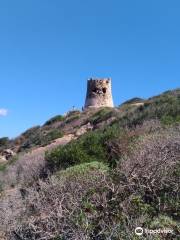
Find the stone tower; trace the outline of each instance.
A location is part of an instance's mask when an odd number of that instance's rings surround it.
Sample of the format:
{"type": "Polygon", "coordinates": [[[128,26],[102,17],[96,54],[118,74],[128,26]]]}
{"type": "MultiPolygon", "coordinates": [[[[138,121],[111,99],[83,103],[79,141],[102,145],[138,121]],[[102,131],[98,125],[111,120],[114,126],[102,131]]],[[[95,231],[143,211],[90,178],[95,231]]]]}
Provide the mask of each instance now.
{"type": "Polygon", "coordinates": [[[87,87],[87,92],[85,104],[85,109],[89,108],[110,107],[114,107],[112,95],[111,84],[111,78],[93,79],[92,78],[88,80],[87,87]]]}

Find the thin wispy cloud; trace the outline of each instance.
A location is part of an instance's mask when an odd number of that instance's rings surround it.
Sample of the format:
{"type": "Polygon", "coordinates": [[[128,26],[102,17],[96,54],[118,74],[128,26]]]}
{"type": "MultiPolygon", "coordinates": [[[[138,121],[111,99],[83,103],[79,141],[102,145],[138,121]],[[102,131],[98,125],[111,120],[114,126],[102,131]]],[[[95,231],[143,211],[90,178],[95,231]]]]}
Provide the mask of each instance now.
{"type": "Polygon", "coordinates": [[[2,117],[7,116],[8,112],[8,110],[3,108],[0,108],[0,116],[4,116],[2,117]]]}

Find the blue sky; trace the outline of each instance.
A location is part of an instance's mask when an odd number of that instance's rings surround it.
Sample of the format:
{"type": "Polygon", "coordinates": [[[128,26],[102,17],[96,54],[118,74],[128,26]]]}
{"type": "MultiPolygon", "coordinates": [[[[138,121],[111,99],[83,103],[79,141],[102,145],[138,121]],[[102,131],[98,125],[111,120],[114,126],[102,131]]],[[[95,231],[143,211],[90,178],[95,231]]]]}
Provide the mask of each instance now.
{"type": "Polygon", "coordinates": [[[169,89],[180,87],[180,0],[151,0],[147,1],[141,0],[35,0],[26,1],[22,0],[7,0],[0,2],[0,136],[14,137],[30,127],[41,124],[51,117],[68,111],[74,106],[79,108],[83,107],[86,91],[86,80],[90,77],[112,77],[114,102],[117,105],[126,100],[137,96],[145,98],[158,94],[169,89]]]}

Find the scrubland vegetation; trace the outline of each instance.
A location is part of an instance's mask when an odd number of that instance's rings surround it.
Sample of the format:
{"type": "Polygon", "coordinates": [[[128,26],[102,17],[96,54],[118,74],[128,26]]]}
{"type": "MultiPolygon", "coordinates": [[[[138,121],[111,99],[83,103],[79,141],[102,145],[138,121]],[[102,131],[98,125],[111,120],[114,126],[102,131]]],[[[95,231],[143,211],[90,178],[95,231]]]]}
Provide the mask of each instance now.
{"type": "Polygon", "coordinates": [[[41,127],[35,127],[9,143],[16,146],[19,152],[16,158],[0,168],[0,235],[9,240],[39,240],[43,239],[52,240],[83,240],[87,239],[102,240],[126,240],[147,239],[152,240],[177,239],[180,235],[180,111],[180,90],[177,89],[147,100],[143,100],[143,105],[133,105],[142,99],[136,98],[131,100],[114,109],[106,108],[94,111],[90,110],[82,113],[76,111],[64,117],[58,116],[49,120],[41,127]],[[33,152],[34,147],[42,146],[43,141],[37,142],[35,136],[40,136],[45,131],[48,135],[55,131],[48,140],[48,144],[55,139],[70,133],[74,134],[81,127],[88,123],[92,125],[93,129],[63,146],[58,146],[45,152],[33,152]],[[134,232],[136,227],[151,229],[168,228],[173,230],[173,234],[150,235],[141,237],[136,236],[134,232]],[[21,147],[28,141],[31,143],[25,148],[21,147]],[[27,150],[33,153],[26,154],[27,150]]]}

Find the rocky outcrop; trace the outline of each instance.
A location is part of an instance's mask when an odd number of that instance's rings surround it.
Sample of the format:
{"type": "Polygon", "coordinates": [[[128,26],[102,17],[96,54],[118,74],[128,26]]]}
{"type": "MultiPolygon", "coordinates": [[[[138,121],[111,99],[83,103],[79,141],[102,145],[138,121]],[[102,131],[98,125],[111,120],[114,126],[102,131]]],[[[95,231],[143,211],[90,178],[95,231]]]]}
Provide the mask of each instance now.
{"type": "Polygon", "coordinates": [[[3,162],[3,159],[5,161],[10,160],[13,156],[17,155],[10,149],[6,149],[2,151],[4,152],[1,153],[0,160],[1,158],[3,162]]]}
{"type": "Polygon", "coordinates": [[[3,163],[7,161],[7,160],[4,156],[0,155],[0,163],[3,163]]]}
{"type": "Polygon", "coordinates": [[[93,129],[93,127],[90,123],[86,123],[88,124],[82,126],[76,131],[75,135],[78,137],[93,129]]]}

